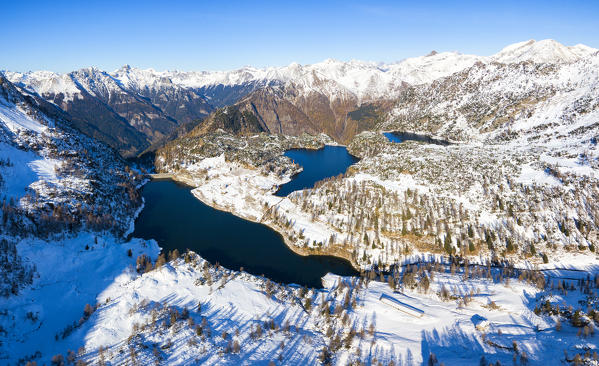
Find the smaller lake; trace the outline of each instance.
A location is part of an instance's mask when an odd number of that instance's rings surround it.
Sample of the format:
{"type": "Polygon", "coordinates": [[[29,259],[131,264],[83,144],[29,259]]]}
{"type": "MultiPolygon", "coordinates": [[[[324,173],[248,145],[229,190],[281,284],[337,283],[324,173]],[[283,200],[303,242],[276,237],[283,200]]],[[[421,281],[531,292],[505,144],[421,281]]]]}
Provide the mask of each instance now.
{"type": "Polygon", "coordinates": [[[135,223],[134,237],[156,240],[165,253],[177,249],[183,254],[188,247],[212,263],[218,262],[226,268],[237,270],[242,266],[246,272],[256,275],[263,275],[275,281],[285,283],[294,283],[311,287],[322,288],[321,277],[330,272],[340,275],[358,275],[348,260],[331,256],[300,256],[287,247],[281,235],[265,225],[245,220],[227,212],[217,210],[203,203],[192,195],[190,187],[171,180],[152,180],[142,188],[141,193],[145,200],[145,206],[135,223]]]}
{"type": "Polygon", "coordinates": [[[416,141],[431,144],[441,145],[446,146],[451,144],[448,141],[431,138],[430,136],[411,133],[403,132],[386,132],[382,134],[390,141],[396,143],[401,143],[407,141],[416,141]]]}
{"type": "Polygon", "coordinates": [[[290,149],[283,154],[288,157],[303,168],[303,171],[292,177],[291,181],[281,186],[275,195],[282,197],[286,196],[292,192],[313,187],[316,182],[326,178],[345,173],[350,166],[360,160],[348,153],[346,148],[342,146],[332,146],[326,145],[324,148],[316,150],[300,149],[290,149]]]}

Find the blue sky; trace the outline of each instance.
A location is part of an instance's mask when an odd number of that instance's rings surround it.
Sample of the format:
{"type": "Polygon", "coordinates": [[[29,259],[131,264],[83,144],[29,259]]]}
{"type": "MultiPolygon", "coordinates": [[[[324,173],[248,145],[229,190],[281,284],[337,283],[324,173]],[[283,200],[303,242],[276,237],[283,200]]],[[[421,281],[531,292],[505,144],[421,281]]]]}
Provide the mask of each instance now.
{"type": "Polygon", "coordinates": [[[0,69],[23,71],[42,69],[63,72],[89,66],[112,70],[126,63],[143,68],[191,70],[211,70],[230,69],[248,65],[263,67],[285,65],[295,61],[303,64],[317,62],[329,58],[344,60],[356,59],[390,62],[425,54],[433,50],[491,55],[510,43],[526,40],[551,38],[567,45],[582,43],[599,49],[599,1],[464,1],[451,3],[443,1],[420,1],[266,1],[253,3],[244,1],[108,1],[88,1],[11,1],[3,4],[0,25],[0,69]]]}

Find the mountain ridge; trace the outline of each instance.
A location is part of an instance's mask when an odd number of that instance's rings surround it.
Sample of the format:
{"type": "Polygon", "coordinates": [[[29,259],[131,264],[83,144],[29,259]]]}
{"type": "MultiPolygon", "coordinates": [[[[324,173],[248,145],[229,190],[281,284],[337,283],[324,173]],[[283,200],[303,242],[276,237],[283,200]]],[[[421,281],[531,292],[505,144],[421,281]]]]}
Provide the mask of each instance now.
{"type": "MultiPolygon", "coordinates": [[[[480,64],[487,65],[494,63],[512,64],[527,62],[561,65],[577,62],[599,52],[585,45],[565,46],[553,40],[529,41],[511,44],[492,56],[467,55],[456,52],[432,52],[425,56],[409,58],[395,63],[382,63],[353,60],[345,62],[332,59],[309,65],[294,63],[281,67],[256,68],[249,66],[229,71],[158,71],[151,69],[139,69],[126,65],[111,72],[89,67],[64,74],[42,71],[24,73],[6,72],[7,79],[33,94],[37,94],[68,112],[81,131],[108,144],[125,156],[135,155],[163,141],[182,125],[197,124],[219,108],[240,103],[238,107],[254,114],[257,120],[262,120],[262,130],[293,134],[306,132],[313,133],[325,132],[341,143],[347,143],[351,137],[373,123],[373,121],[354,121],[350,114],[357,116],[363,106],[376,109],[400,97],[407,86],[425,85],[480,64]]],[[[379,113],[374,119],[381,118],[384,113],[379,113]]]]}

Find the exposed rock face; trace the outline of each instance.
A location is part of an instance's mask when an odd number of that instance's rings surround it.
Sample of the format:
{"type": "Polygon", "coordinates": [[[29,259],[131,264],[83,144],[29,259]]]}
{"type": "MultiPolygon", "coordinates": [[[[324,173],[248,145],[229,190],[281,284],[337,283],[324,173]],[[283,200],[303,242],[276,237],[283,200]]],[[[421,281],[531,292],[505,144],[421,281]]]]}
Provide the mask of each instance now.
{"type": "Polygon", "coordinates": [[[236,133],[255,132],[264,132],[296,136],[306,133],[312,134],[325,133],[341,143],[346,143],[356,134],[362,131],[373,127],[388,110],[392,104],[388,101],[375,101],[360,105],[358,99],[350,93],[343,98],[331,98],[320,92],[303,93],[293,85],[261,88],[255,91],[234,105],[224,110],[233,112],[216,112],[194,129],[194,134],[200,134],[222,129],[236,133]],[[228,123],[223,122],[223,115],[226,115],[228,123]]]}
{"type": "Polygon", "coordinates": [[[210,115],[204,122],[192,130],[190,134],[194,136],[201,135],[221,129],[227,131],[229,131],[239,135],[243,135],[264,132],[268,132],[267,127],[259,121],[257,117],[253,113],[243,110],[242,110],[235,106],[230,106],[219,110],[210,115]]]}

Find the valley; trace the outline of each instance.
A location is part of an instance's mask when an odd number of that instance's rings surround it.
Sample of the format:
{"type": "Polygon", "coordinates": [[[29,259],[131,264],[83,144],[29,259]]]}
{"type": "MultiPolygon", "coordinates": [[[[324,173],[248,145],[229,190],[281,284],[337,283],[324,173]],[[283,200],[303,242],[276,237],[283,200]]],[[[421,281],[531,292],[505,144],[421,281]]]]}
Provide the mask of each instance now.
{"type": "Polygon", "coordinates": [[[328,60],[317,64],[204,72],[142,70],[126,66],[112,72],[89,68],[61,74],[41,71],[0,73],[0,292],[0,364],[144,365],[149,364],[287,364],[476,365],[494,363],[598,365],[596,329],[599,324],[599,149],[599,51],[583,45],[567,46],[547,40],[516,43],[491,56],[462,55],[456,52],[435,53],[390,64],[328,60]]]}

